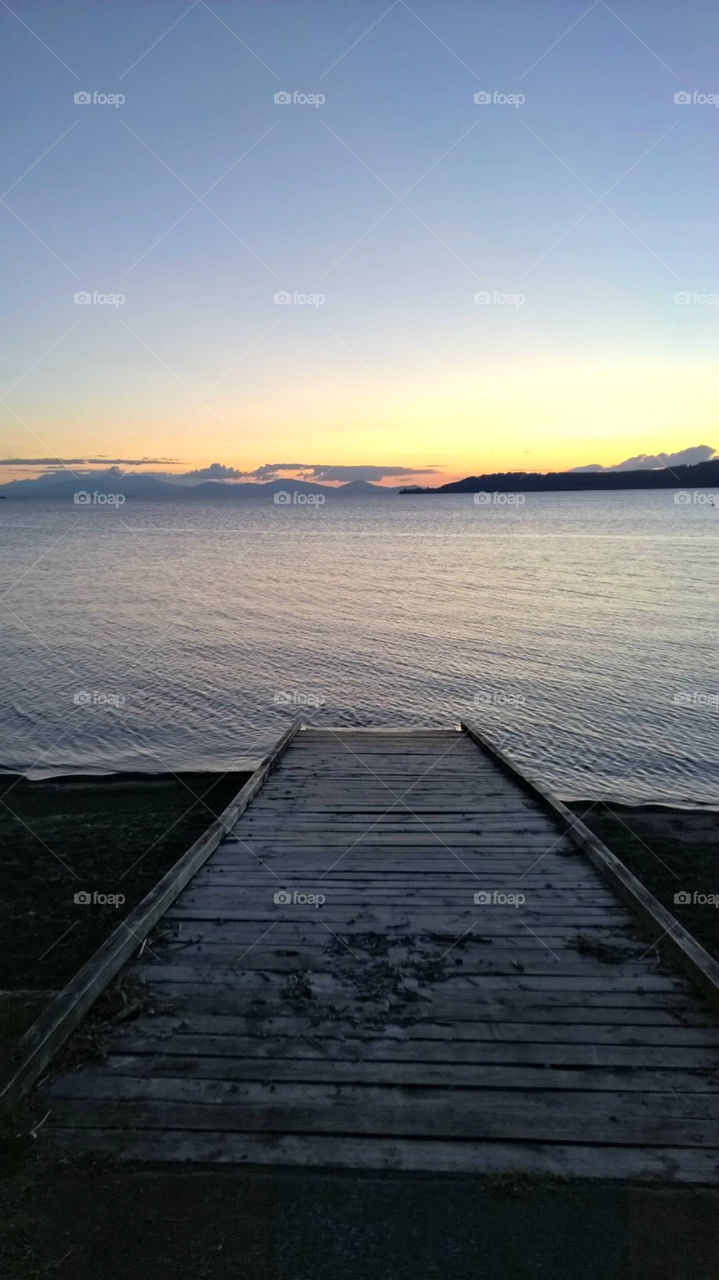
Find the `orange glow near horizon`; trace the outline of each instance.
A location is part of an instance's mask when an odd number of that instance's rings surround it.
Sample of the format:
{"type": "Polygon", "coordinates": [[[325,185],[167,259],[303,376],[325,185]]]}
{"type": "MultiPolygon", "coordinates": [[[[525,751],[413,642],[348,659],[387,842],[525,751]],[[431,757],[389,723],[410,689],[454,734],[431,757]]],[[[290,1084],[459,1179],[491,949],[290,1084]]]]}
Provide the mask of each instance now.
{"type": "MultiPolygon", "coordinates": [[[[405,381],[400,373],[380,389],[366,379],[350,382],[331,374],[292,385],[225,391],[189,408],[180,388],[161,399],[141,388],[110,405],[95,394],[78,403],[76,396],[17,405],[26,428],[17,423],[8,433],[4,451],[7,458],[157,460],[125,469],[182,474],[218,462],[246,473],[281,460],[313,467],[408,467],[408,474],[375,479],[387,485],[414,483],[434,485],[468,475],[506,471],[560,471],[593,463],[609,467],[638,454],[672,453],[699,444],[715,445],[714,374],[705,361],[690,362],[585,361],[568,363],[528,361],[520,367],[457,368],[405,381]]],[[[0,483],[35,475],[48,467],[2,466],[0,483]]]]}

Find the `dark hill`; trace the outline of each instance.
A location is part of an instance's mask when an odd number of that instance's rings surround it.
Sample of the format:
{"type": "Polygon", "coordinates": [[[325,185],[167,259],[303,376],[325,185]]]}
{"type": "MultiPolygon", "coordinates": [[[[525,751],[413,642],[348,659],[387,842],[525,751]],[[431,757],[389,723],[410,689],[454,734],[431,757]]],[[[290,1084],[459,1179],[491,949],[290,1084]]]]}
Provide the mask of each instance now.
{"type": "Polygon", "coordinates": [[[404,494],[497,492],[616,491],[636,489],[719,487],[719,459],[691,465],[682,465],[663,469],[596,472],[522,473],[516,472],[488,474],[469,477],[434,488],[409,487],[399,490],[404,494]]]}

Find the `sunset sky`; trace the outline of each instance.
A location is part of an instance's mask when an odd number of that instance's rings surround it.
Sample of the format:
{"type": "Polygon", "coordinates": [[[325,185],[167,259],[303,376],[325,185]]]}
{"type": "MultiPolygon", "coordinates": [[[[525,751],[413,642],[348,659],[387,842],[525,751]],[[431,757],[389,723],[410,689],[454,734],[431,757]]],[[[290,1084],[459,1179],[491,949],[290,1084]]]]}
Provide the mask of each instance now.
{"type": "Polygon", "coordinates": [[[34,459],[152,460],[147,469],[184,472],[218,461],[244,474],[279,459],[385,471],[387,481],[436,482],[482,471],[559,469],[716,442],[717,172],[710,166],[719,127],[715,42],[719,13],[705,0],[686,6],[549,0],[321,3],[135,3],[96,5],[19,0],[0,8],[5,135],[0,216],[6,326],[0,348],[0,455],[22,461],[4,469],[0,482],[44,470],[34,459]],[[75,94],[124,95],[124,103],[74,101],[75,94]],[[274,102],[277,94],[324,95],[325,101],[274,102]]]}

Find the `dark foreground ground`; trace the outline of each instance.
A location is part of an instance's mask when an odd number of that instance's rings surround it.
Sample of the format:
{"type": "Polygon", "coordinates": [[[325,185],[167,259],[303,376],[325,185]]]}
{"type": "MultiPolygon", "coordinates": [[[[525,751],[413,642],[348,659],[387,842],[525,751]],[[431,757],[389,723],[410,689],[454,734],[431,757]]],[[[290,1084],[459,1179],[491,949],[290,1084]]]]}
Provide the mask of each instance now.
{"type": "Polygon", "coordinates": [[[715,810],[684,810],[658,805],[634,806],[578,801],[569,806],[608,846],[673,915],[715,958],[719,959],[719,909],[716,902],[719,889],[719,813],[715,810]]]}
{"type": "Polygon", "coordinates": [[[0,779],[0,835],[2,882],[0,901],[0,930],[4,939],[0,960],[0,1038],[5,1045],[21,1032],[62,986],[226,806],[240,788],[248,775],[184,774],[182,778],[164,777],[150,780],[127,777],[108,780],[86,779],[33,782],[6,776],[0,779]],[[75,901],[76,893],[124,897],[124,903],[75,901]]]}
{"type": "MultiPolygon", "coordinates": [[[[484,1280],[719,1280],[719,1192],[710,1189],[531,1180],[522,1175],[485,1178],[315,1171],[156,1167],[152,1170],[59,1162],[40,1137],[31,1137],[43,1116],[24,1107],[2,1118],[3,1155],[0,1182],[0,1275],[3,1279],[112,1280],[140,1275],[146,1280],[331,1280],[379,1275],[385,1280],[484,1280]]],[[[48,783],[4,781],[0,805],[6,946],[0,956],[6,995],[0,1003],[5,1043],[10,1042],[236,793],[244,779],[191,775],[179,780],[48,783]],[[122,907],[73,902],[78,890],[125,894],[122,907]]],[[[676,892],[716,894],[719,833],[716,814],[651,806],[632,808],[575,802],[572,807],[708,949],[719,955],[719,911],[709,903],[673,901],[676,892]]]]}
{"type": "Polygon", "coordinates": [[[519,1175],[493,1179],[320,1171],[171,1169],[160,1166],[152,1171],[64,1167],[36,1175],[20,1203],[16,1235],[4,1256],[3,1280],[32,1280],[47,1275],[62,1280],[130,1280],[304,1280],[366,1280],[371,1275],[393,1280],[615,1280],[715,1280],[719,1273],[719,1195],[715,1190],[645,1187],[597,1182],[533,1183],[519,1175]]]}

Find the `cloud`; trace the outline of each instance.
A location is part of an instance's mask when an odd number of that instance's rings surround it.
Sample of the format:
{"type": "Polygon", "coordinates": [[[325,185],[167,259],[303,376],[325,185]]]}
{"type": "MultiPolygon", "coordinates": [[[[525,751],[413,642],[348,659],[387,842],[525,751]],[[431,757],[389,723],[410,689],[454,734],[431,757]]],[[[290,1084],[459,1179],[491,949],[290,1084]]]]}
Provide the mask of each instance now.
{"type": "Polygon", "coordinates": [[[692,465],[712,459],[715,455],[716,451],[714,447],[706,445],[696,445],[669,454],[663,453],[652,455],[640,454],[608,467],[597,464],[591,464],[570,469],[573,473],[588,472],[612,472],[628,470],[646,470],[684,465],[692,465]]]}
{"type": "Polygon", "coordinates": [[[242,478],[248,474],[233,467],[222,464],[217,461],[205,467],[171,477],[176,479],[211,480],[233,480],[242,478]]]}
{"type": "Polygon", "coordinates": [[[653,455],[639,455],[625,460],[611,469],[615,470],[646,469],[662,468],[681,465],[692,465],[710,460],[715,455],[715,449],[707,445],[697,445],[670,454],[664,453],[653,455]]]}
{"type": "Polygon", "coordinates": [[[303,480],[321,482],[337,482],[342,483],[358,480],[375,482],[388,478],[399,478],[414,475],[435,474],[439,469],[438,464],[429,464],[424,467],[409,467],[401,465],[385,465],[365,464],[349,465],[327,464],[313,464],[302,462],[275,462],[261,465],[252,471],[241,473],[244,478],[265,481],[277,479],[281,473],[294,472],[303,480]]]}
{"type": "Polygon", "coordinates": [[[0,466],[25,467],[69,467],[89,465],[97,465],[105,467],[116,466],[172,465],[177,460],[170,458],[110,459],[102,457],[80,458],[49,458],[10,458],[0,459],[0,466]]]}
{"type": "MultiPolygon", "coordinates": [[[[205,481],[231,482],[245,480],[260,482],[275,480],[289,473],[302,480],[340,484],[356,480],[375,482],[387,479],[433,474],[440,470],[439,463],[416,468],[399,465],[381,465],[369,464],[347,465],[314,464],[303,462],[278,462],[263,464],[247,472],[217,461],[206,466],[186,471],[153,470],[142,473],[157,479],[181,485],[205,481]]],[[[58,474],[64,469],[100,467],[107,472],[123,467],[139,467],[177,465],[177,460],[169,458],[110,459],[101,457],[83,458],[47,458],[0,459],[0,465],[11,467],[42,468],[44,476],[58,474]]]]}

